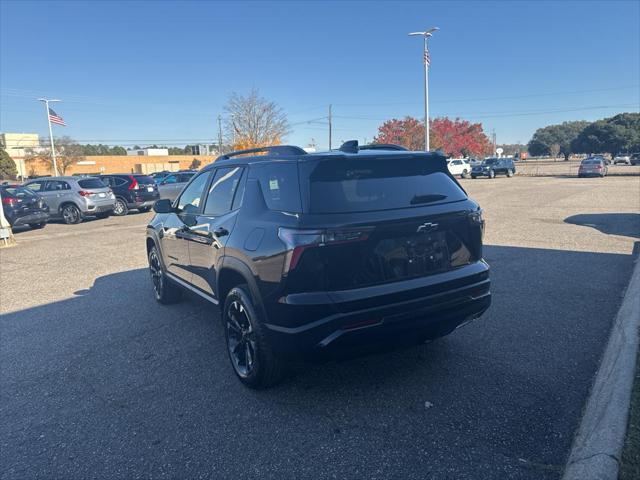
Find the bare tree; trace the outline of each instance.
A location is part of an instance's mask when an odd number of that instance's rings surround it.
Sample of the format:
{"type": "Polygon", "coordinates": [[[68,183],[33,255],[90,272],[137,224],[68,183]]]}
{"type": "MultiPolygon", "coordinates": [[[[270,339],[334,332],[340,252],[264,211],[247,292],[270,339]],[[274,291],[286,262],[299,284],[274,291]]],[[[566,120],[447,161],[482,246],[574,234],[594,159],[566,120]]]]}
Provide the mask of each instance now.
{"type": "Polygon", "coordinates": [[[235,149],[253,148],[280,144],[285,136],[289,133],[289,126],[286,116],[280,107],[260,96],[258,89],[253,89],[245,96],[235,93],[230,95],[225,108],[227,115],[226,128],[229,139],[235,149]]]}
{"type": "Polygon", "coordinates": [[[551,145],[550,144],[549,149],[550,154],[555,160],[560,152],[561,148],[561,147],[559,144],[555,143],[551,145]]]}
{"type": "MultiPolygon", "coordinates": [[[[60,174],[64,175],[69,167],[84,159],[83,147],[76,142],[71,138],[67,136],[63,136],[55,139],[56,165],[60,174]]],[[[30,169],[35,170],[33,163],[37,161],[41,161],[49,165],[49,169],[53,172],[53,163],[50,148],[48,142],[43,142],[42,147],[25,149],[25,161],[32,165],[30,169]]]]}

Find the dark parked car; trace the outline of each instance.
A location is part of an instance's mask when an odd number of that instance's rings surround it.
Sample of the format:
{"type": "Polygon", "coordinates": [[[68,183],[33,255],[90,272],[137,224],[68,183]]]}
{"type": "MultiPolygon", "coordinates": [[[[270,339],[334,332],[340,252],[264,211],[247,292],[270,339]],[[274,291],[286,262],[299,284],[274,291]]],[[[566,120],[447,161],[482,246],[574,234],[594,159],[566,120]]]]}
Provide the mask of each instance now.
{"type": "Polygon", "coordinates": [[[157,186],[152,177],[140,174],[109,174],[98,177],[112,189],[116,199],[113,214],[117,216],[122,216],[127,214],[129,210],[136,209],[140,212],[147,212],[160,197],[157,186]]]}
{"type": "Polygon", "coordinates": [[[43,228],[46,224],[49,218],[49,208],[41,197],[31,190],[21,186],[8,184],[0,186],[0,196],[5,216],[12,227],[24,225],[28,225],[32,228],[43,228]]]}
{"type": "Polygon", "coordinates": [[[605,161],[602,157],[590,157],[583,160],[580,165],[578,171],[578,177],[597,176],[601,177],[605,177],[608,173],[608,169],[607,165],[605,161]]]}
{"type": "Polygon", "coordinates": [[[632,165],[636,165],[640,164],[640,153],[635,153],[631,155],[630,160],[630,164],[632,165]]]}
{"type": "Polygon", "coordinates": [[[358,148],[357,142],[349,142],[337,151],[309,154],[297,147],[279,146],[226,154],[197,173],[174,202],[162,198],[153,206],[157,214],[147,226],[147,250],[156,300],[163,304],[178,301],[184,288],[220,306],[229,358],[236,374],[247,386],[259,388],[275,383],[282,375],[288,359],[322,359],[426,341],[449,334],[463,324],[479,317],[491,305],[489,269],[482,256],[483,212],[448,171],[445,157],[437,153],[358,148]]]}
{"type": "Polygon", "coordinates": [[[485,176],[491,178],[495,178],[496,175],[503,174],[510,178],[515,174],[516,170],[514,162],[512,158],[489,158],[484,160],[481,164],[472,167],[471,174],[472,180],[480,176],[485,176]]]}

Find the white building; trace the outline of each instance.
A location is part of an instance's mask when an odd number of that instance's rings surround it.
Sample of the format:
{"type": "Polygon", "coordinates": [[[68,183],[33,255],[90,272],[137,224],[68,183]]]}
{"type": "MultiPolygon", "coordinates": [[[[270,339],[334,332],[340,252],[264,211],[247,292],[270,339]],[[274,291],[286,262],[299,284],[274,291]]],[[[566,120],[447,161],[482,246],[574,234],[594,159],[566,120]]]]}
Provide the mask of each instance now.
{"type": "Polygon", "coordinates": [[[169,156],[168,148],[143,148],[141,149],[131,150],[127,150],[127,155],[132,156],[169,156]]]}
{"type": "Polygon", "coordinates": [[[15,162],[19,178],[24,178],[27,174],[24,158],[27,149],[38,149],[40,146],[40,141],[38,133],[0,133],[0,148],[3,148],[15,162]]]}

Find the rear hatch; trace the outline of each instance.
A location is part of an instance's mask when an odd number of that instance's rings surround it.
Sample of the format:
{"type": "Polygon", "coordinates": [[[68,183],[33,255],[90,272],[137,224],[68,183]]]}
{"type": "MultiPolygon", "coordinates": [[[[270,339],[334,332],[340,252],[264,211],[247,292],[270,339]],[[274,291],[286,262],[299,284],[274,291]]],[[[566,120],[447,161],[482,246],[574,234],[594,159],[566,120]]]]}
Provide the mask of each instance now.
{"type": "Polygon", "coordinates": [[[479,260],[482,256],[481,247],[482,223],[476,204],[468,199],[464,191],[448,172],[443,156],[412,155],[326,159],[318,162],[300,162],[300,179],[305,213],[300,222],[300,232],[284,230],[285,243],[303,245],[289,265],[289,287],[300,292],[346,290],[408,280],[446,272],[479,260]]]}
{"type": "Polygon", "coordinates": [[[137,198],[143,201],[154,200],[159,197],[158,189],[156,184],[154,180],[151,176],[143,175],[134,175],[132,176],[135,181],[133,189],[133,192],[137,198]]]}
{"type": "Polygon", "coordinates": [[[81,189],[78,193],[82,196],[97,204],[106,204],[113,203],[112,192],[110,188],[103,183],[103,181],[98,178],[93,177],[89,178],[85,178],[78,180],[78,184],[81,189]]]}
{"type": "Polygon", "coordinates": [[[29,189],[21,186],[9,186],[2,189],[3,206],[13,208],[13,213],[15,217],[24,216],[36,213],[44,212],[48,210],[45,203],[41,197],[29,189]]]}

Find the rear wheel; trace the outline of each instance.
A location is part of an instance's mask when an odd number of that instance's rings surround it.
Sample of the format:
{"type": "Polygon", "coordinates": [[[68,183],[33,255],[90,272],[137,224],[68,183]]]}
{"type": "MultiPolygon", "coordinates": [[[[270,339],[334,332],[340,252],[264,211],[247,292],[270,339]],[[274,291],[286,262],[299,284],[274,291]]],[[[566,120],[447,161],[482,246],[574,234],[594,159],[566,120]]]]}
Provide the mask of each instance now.
{"type": "Polygon", "coordinates": [[[461,178],[464,179],[468,177],[468,170],[464,169],[461,175],[461,178]]]}
{"type": "Polygon", "coordinates": [[[286,370],[284,362],[274,355],[265,333],[264,328],[258,316],[257,310],[254,306],[247,285],[243,284],[233,288],[229,293],[225,301],[223,312],[223,321],[228,354],[234,371],[241,382],[251,388],[259,389],[268,387],[277,383],[283,378],[286,370]]]}
{"type": "Polygon", "coordinates": [[[38,223],[32,223],[28,225],[33,229],[41,229],[45,227],[46,226],[46,222],[42,222],[38,223]]]}
{"type": "Polygon", "coordinates": [[[513,175],[513,171],[510,169],[508,169],[506,174],[508,178],[509,177],[512,177],[513,175]]]}
{"type": "Polygon", "coordinates": [[[495,174],[494,170],[490,170],[488,174],[489,178],[491,179],[495,178],[495,174]]]}
{"type": "Polygon", "coordinates": [[[154,290],[155,297],[158,302],[164,304],[168,304],[175,303],[180,300],[182,296],[182,292],[179,287],[169,280],[164,273],[160,259],[157,247],[154,245],[149,253],[148,259],[149,261],[149,268],[154,290]]]}
{"type": "Polygon", "coordinates": [[[116,216],[123,216],[127,215],[128,211],[128,208],[126,202],[121,198],[117,198],[115,202],[113,213],[116,216]]]}
{"type": "Polygon", "coordinates": [[[82,216],[80,211],[76,205],[72,204],[67,204],[62,207],[61,213],[63,221],[67,224],[79,224],[82,220],[82,216]]]}

